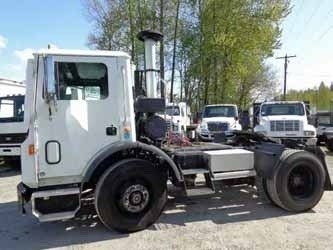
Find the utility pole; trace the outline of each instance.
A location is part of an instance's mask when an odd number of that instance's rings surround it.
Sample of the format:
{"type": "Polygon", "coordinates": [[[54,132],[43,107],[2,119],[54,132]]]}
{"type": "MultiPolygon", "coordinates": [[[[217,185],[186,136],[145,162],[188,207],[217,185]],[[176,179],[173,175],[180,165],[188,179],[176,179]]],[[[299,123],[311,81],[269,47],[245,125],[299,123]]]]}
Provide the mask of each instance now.
{"type": "Polygon", "coordinates": [[[284,93],[283,98],[285,102],[286,98],[286,94],[287,80],[287,75],[288,61],[289,63],[288,59],[291,58],[295,58],[296,56],[297,55],[289,56],[287,54],[283,57],[278,57],[275,59],[283,59],[285,60],[284,69],[284,93]]]}

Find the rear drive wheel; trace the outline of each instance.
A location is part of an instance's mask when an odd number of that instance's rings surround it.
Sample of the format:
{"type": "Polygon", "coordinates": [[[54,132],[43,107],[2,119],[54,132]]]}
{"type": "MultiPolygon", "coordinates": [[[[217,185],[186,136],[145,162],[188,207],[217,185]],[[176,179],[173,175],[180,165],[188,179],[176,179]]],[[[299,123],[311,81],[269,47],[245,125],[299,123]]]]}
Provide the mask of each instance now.
{"type": "Polygon", "coordinates": [[[264,178],[257,176],[255,181],[256,181],[255,185],[257,190],[258,196],[262,198],[266,201],[271,202],[273,202],[267,189],[267,180],[264,178]]]}
{"type": "Polygon", "coordinates": [[[286,210],[293,212],[300,212],[308,210],[314,207],[320,200],[324,192],[325,172],[321,163],[314,154],[304,151],[297,151],[288,155],[288,157],[283,158],[276,170],[272,179],[267,179],[267,190],[273,202],[277,205],[286,210]]]}
{"type": "Polygon", "coordinates": [[[107,228],[116,230],[122,232],[133,232],[145,229],[151,225],[157,220],[164,208],[167,200],[167,191],[166,184],[167,180],[166,173],[157,168],[147,161],[139,159],[127,159],[119,162],[106,171],[99,181],[95,193],[95,204],[96,210],[100,219],[107,228]]]}

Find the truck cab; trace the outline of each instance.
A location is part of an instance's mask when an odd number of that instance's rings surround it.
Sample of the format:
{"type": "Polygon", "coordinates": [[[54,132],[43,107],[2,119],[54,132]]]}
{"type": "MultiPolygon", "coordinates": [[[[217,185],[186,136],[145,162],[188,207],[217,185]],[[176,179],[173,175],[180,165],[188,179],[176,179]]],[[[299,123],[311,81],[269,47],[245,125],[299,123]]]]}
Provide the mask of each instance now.
{"type": "MultiPolygon", "coordinates": [[[[145,229],[157,220],[165,207],[168,197],[168,182],[175,186],[179,195],[193,196],[212,195],[220,192],[223,186],[246,184],[253,185],[257,174],[261,179],[274,204],[289,211],[299,212],[309,210],[318,203],[326,186],[330,188],[330,179],[326,176],[323,153],[319,150],[313,153],[302,150],[289,152],[284,145],[263,141],[256,134],[240,133],[242,139],[228,145],[216,143],[184,143],[184,139],[167,133],[167,121],[160,116],[166,109],[165,100],[158,95],[157,68],[155,64],[156,45],[163,37],[161,33],[150,31],[141,31],[137,37],[145,43],[145,84],[135,84],[133,77],[133,69],[129,55],[123,52],[68,50],[51,49],[37,51],[27,71],[27,95],[25,107],[25,119],[28,123],[28,136],[21,146],[22,180],[17,187],[19,204],[24,213],[24,205],[30,201],[33,214],[42,222],[74,218],[80,209],[89,202],[93,202],[100,221],[108,228],[128,233],[145,229]],[[134,86],[142,86],[146,95],[142,96],[133,96],[134,86]]],[[[220,129],[220,124],[227,123],[227,131],[237,128],[237,107],[233,105],[214,105],[205,107],[203,118],[208,127],[211,122],[220,129]]]]}
{"type": "Polygon", "coordinates": [[[160,114],[162,117],[166,119],[167,125],[170,130],[178,133],[185,132],[187,131],[187,127],[191,124],[191,113],[190,108],[185,102],[181,102],[177,104],[169,103],[166,105],[165,112],[160,114]]]}
{"type": "Polygon", "coordinates": [[[62,172],[62,184],[77,182],[85,170],[83,166],[87,165],[90,159],[100,150],[111,143],[124,140],[132,142],[136,139],[134,122],[133,99],[127,97],[132,95],[132,74],[129,56],[120,52],[63,50],[50,49],[37,51],[34,55],[34,66],[27,74],[31,77],[31,81],[27,83],[30,89],[36,89],[33,97],[28,100],[26,109],[30,110],[29,122],[29,136],[22,146],[22,158],[25,165],[22,169],[22,179],[27,185],[34,187],[58,183],[59,172],[62,172]],[[52,97],[46,95],[46,91],[50,91],[46,81],[54,87],[52,97]],[[34,168],[38,161],[39,167],[34,168]]]}
{"type": "Polygon", "coordinates": [[[331,135],[333,134],[333,124],[331,120],[332,116],[331,112],[327,111],[318,111],[315,115],[315,123],[317,130],[317,132],[318,144],[322,143],[326,143],[327,136],[328,134],[331,135]]]}
{"type": "Polygon", "coordinates": [[[201,120],[197,128],[197,133],[200,140],[205,141],[210,141],[214,140],[214,136],[221,133],[227,135],[232,134],[232,131],[239,131],[243,129],[239,122],[238,111],[237,106],[232,104],[216,104],[214,105],[209,105],[205,106],[202,113],[201,120]]]}
{"type": "Polygon", "coordinates": [[[316,143],[316,130],[314,126],[309,124],[305,105],[303,102],[295,101],[281,101],[277,102],[276,101],[272,102],[263,102],[260,106],[259,114],[257,118],[257,124],[254,128],[254,132],[260,133],[268,137],[284,140],[286,139],[290,139],[304,142],[312,145],[316,143]]]}
{"type": "Polygon", "coordinates": [[[25,140],[27,133],[28,128],[27,123],[24,119],[24,109],[25,95],[10,95],[6,96],[0,97],[0,165],[20,167],[20,155],[21,151],[20,147],[22,142],[25,140]]]}

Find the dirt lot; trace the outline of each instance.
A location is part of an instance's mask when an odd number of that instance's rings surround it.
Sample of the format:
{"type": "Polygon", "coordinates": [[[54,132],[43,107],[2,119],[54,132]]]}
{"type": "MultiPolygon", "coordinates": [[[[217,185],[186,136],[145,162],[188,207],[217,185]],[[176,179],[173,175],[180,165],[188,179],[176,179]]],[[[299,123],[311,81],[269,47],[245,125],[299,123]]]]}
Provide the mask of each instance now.
{"type": "MultiPolygon", "coordinates": [[[[147,230],[133,234],[127,235],[107,231],[98,220],[91,209],[85,210],[79,218],[67,221],[50,223],[39,223],[29,212],[25,217],[19,214],[16,202],[16,185],[20,179],[19,172],[0,169],[0,249],[118,249],[186,249],[190,250],[199,249],[333,249],[333,192],[326,192],[321,202],[312,211],[302,214],[293,214],[282,211],[257,197],[254,189],[250,187],[228,189],[222,194],[212,198],[192,199],[174,199],[170,200],[166,210],[157,223],[147,230]]],[[[333,156],[328,156],[327,161],[333,173],[333,156]]]]}

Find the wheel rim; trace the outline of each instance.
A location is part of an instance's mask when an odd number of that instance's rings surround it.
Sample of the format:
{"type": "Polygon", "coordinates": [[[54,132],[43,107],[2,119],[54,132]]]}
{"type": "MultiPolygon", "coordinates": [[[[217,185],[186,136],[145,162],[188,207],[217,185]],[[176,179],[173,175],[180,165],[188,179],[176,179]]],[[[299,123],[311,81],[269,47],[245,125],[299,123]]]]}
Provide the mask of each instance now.
{"type": "Polygon", "coordinates": [[[143,185],[139,184],[135,184],[130,186],[123,192],[121,200],[121,207],[127,212],[134,213],[138,213],[144,210],[147,206],[149,202],[150,195],[148,189],[143,185]]]}
{"type": "Polygon", "coordinates": [[[290,172],[288,180],[288,190],[293,199],[300,200],[306,199],[310,197],[311,197],[314,192],[315,188],[315,182],[314,173],[312,169],[311,168],[307,166],[302,165],[296,167],[290,172]]]}

